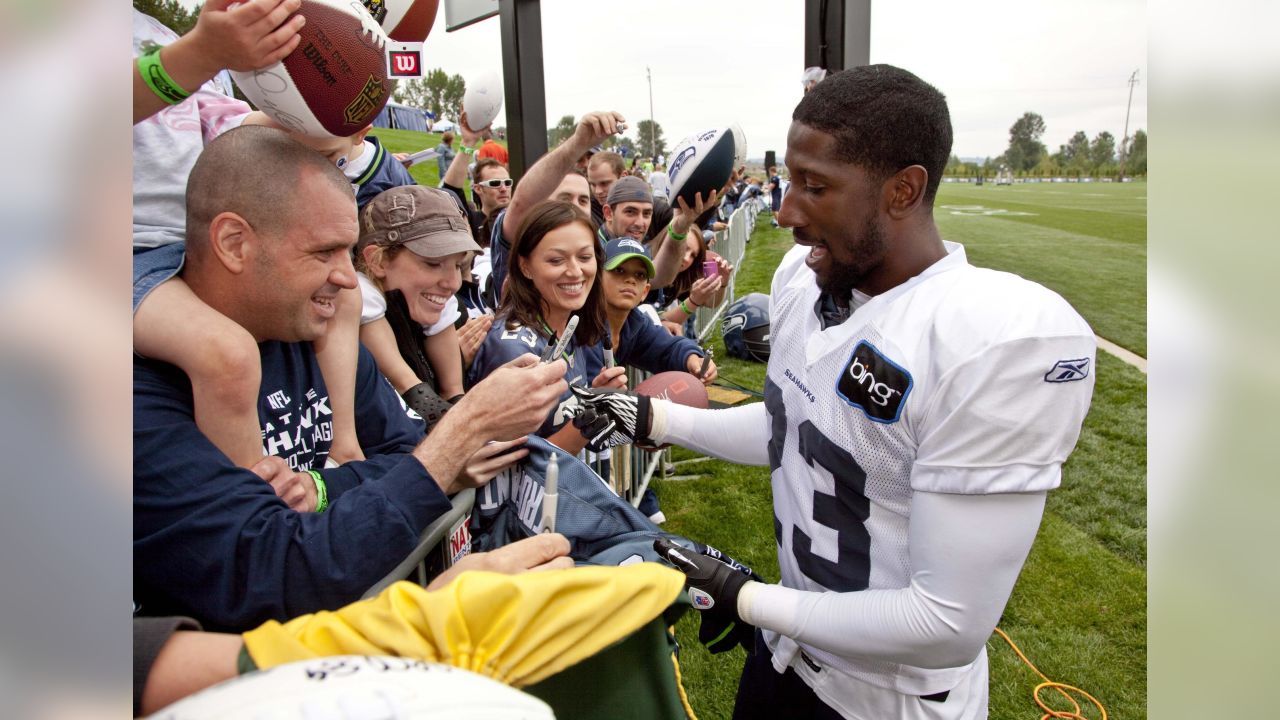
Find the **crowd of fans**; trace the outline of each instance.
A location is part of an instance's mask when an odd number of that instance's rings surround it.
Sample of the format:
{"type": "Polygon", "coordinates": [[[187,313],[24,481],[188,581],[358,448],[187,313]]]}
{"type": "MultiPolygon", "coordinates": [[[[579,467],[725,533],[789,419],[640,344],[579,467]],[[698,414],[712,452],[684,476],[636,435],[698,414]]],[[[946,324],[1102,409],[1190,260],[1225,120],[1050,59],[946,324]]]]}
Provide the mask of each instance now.
{"type": "MultiPolygon", "coordinates": [[[[569,138],[512,181],[506,149],[462,119],[436,148],[441,187],[422,187],[366,128],[348,138],[320,139],[298,135],[231,96],[225,74],[208,69],[263,67],[293,49],[295,0],[253,0],[232,10],[205,10],[194,30],[182,38],[135,9],[134,56],[156,52],[174,83],[197,91],[168,105],[134,74],[135,616],[179,619],[145,623],[140,662],[148,669],[170,636],[185,628],[235,632],[352,602],[412,550],[423,528],[449,509],[453,492],[481,485],[525,456],[520,446],[534,433],[610,474],[608,453],[589,454],[584,432],[572,422],[581,404],[569,387],[625,388],[627,369],[692,372],[709,385],[718,373],[691,331],[696,308],[720,304],[734,267],[723,259],[706,268],[714,238],[737,204],[768,191],[738,168],[723,189],[672,206],[662,159],[648,171],[597,147],[626,121],[617,111],[586,112],[569,138]]],[[[467,566],[511,571],[567,560],[565,543],[541,539],[534,552],[470,560],[467,566]]],[[[640,508],[656,522],[664,518],[651,492],[640,508]]]]}

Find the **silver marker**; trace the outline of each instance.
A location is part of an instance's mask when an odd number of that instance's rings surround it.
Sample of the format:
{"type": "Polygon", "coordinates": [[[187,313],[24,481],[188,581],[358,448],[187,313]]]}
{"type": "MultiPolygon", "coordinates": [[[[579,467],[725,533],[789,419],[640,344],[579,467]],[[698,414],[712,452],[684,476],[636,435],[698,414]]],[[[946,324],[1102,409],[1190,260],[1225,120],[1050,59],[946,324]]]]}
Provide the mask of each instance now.
{"type": "Polygon", "coordinates": [[[555,529],[558,497],[558,457],[553,451],[548,461],[545,479],[543,506],[543,533],[554,533],[555,529]]]}
{"type": "Polygon", "coordinates": [[[575,314],[569,317],[564,331],[554,346],[548,348],[548,350],[540,360],[544,363],[550,363],[561,357],[564,353],[569,341],[572,337],[578,323],[578,316],[575,314]]]}

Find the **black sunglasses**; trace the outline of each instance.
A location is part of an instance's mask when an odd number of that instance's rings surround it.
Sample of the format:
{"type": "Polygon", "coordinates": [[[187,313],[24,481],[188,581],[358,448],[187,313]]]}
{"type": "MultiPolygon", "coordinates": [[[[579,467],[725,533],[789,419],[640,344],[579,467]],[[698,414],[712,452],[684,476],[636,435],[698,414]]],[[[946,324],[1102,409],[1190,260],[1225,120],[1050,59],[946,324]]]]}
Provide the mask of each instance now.
{"type": "Polygon", "coordinates": [[[477,182],[474,184],[491,188],[506,187],[511,187],[514,183],[513,179],[507,178],[505,179],[490,179],[477,182]]]}

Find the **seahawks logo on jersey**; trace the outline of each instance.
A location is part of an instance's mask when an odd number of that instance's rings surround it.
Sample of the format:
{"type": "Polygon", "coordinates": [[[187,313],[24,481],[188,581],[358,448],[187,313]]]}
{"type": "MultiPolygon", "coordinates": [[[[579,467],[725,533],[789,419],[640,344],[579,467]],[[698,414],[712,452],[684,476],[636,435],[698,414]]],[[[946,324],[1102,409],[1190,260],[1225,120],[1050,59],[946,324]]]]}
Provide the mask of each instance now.
{"type": "Polygon", "coordinates": [[[895,423],[899,418],[903,404],[913,385],[910,373],[887,358],[872,344],[863,339],[854,349],[837,382],[836,391],[849,404],[860,409],[873,421],[884,423],[895,423]]]}

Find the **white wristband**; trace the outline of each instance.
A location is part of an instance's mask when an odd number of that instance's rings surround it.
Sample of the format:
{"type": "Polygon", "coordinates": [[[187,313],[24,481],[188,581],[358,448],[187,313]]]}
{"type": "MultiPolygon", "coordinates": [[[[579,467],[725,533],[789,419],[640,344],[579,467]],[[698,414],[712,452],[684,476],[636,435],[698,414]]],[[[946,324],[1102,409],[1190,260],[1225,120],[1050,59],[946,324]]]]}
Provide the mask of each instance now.
{"type": "Polygon", "coordinates": [[[666,406],[668,401],[664,400],[652,399],[650,402],[650,414],[649,412],[650,425],[648,433],[648,438],[653,441],[655,445],[661,445],[665,440],[667,429],[667,410],[666,406]]]}

